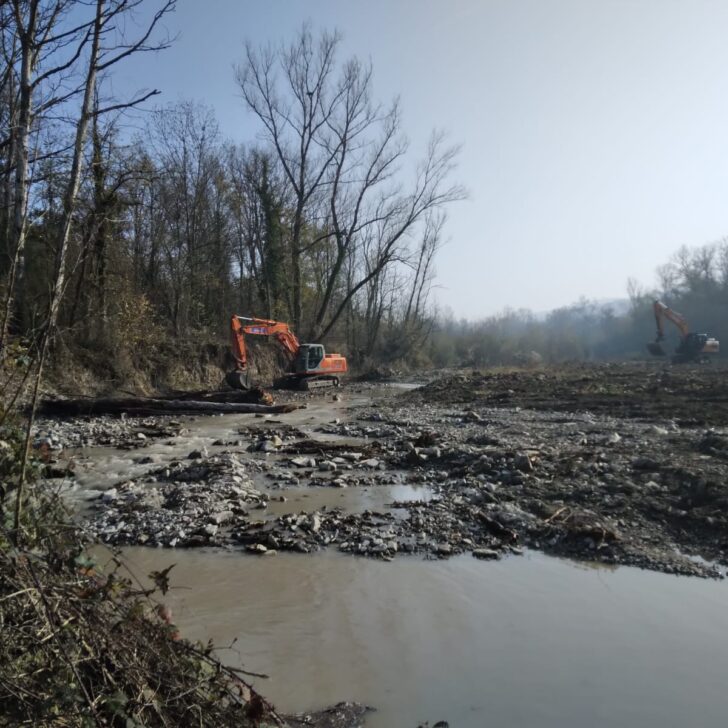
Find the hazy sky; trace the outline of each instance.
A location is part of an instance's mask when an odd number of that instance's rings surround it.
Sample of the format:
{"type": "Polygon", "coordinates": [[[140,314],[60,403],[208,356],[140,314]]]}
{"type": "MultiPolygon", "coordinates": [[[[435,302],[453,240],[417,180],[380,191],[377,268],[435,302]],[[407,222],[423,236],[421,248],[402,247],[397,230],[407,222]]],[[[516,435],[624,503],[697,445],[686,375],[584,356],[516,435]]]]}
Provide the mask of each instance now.
{"type": "Polygon", "coordinates": [[[433,127],[444,127],[463,148],[457,177],[470,189],[470,199],[451,208],[448,229],[449,243],[438,258],[438,300],[459,316],[480,317],[511,306],[543,310],[573,302],[581,296],[600,299],[624,296],[628,276],[652,285],[655,268],[683,244],[697,245],[728,235],[728,1],[719,0],[178,0],[178,10],[166,25],[181,37],[169,51],[128,64],[116,87],[133,78],[138,85],[161,88],[164,102],[190,97],[213,106],[226,136],[250,142],[257,127],[245,110],[234,81],[233,64],[241,59],[244,39],[260,43],[289,39],[307,19],[316,28],[337,28],[343,33],[342,57],[354,54],[373,61],[376,96],[383,100],[401,95],[404,127],[418,150],[433,127]]]}

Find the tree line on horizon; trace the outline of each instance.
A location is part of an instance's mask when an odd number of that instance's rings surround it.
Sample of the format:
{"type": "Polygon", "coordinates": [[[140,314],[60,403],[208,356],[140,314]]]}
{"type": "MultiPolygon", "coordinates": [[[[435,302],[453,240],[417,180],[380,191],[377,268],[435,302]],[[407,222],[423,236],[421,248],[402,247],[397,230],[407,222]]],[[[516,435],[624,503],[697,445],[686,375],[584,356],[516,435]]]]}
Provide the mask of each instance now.
{"type": "Polygon", "coordinates": [[[212,109],[193,101],[182,101],[133,115],[156,91],[121,101],[110,94],[113,71],[131,52],[161,51],[173,41],[157,38],[159,20],[174,9],[174,0],[96,0],[85,7],[86,16],[69,0],[13,0],[0,6],[0,275],[2,282],[0,348],[16,337],[39,341],[45,331],[54,349],[136,354],[162,341],[222,341],[232,313],[288,321],[301,339],[334,341],[357,362],[375,360],[385,351],[400,359],[423,347],[432,326],[431,288],[448,205],[466,194],[452,178],[459,149],[435,130],[421,156],[414,155],[404,132],[399,102],[380,103],[373,96],[373,68],[356,58],[342,59],[339,33],[315,32],[305,25],[288,44],[245,47],[234,77],[243,99],[240,114],[250,113],[258,124],[256,138],[245,142],[222,137],[212,109]],[[130,13],[152,13],[148,31],[131,42],[130,13]]]}
{"type": "MultiPolygon", "coordinates": [[[[583,299],[571,305],[555,309],[542,316],[527,310],[509,310],[477,321],[457,320],[452,316],[438,316],[428,347],[429,358],[436,366],[504,366],[575,361],[611,361],[652,359],[645,345],[656,339],[656,324],[653,312],[653,301],[660,300],[685,317],[691,331],[708,334],[719,339],[723,346],[720,356],[728,356],[728,238],[693,248],[684,246],[657,270],[657,285],[649,289],[632,279],[628,280],[626,306],[620,311],[613,305],[583,299]]],[[[669,356],[679,343],[679,333],[671,323],[665,320],[665,350],[669,356]]]]}
{"type": "Polygon", "coordinates": [[[151,90],[123,100],[111,94],[113,73],[132,54],[163,51],[173,40],[160,34],[160,21],[174,10],[174,0],[97,0],[80,7],[69,0],[9,0],[0,10],[0,352],[17,340],[28,342],[34,362],[47,352],[92,352],[109,361],[132,360],[164,343],[224,341],[231,313],[287,320],[302,339],[322,340],[344,350],[356,367],[380,362],[416,365],[490,365],[642,357],[655,332],[650,303],[658,296],[686,316],[693,327],[728,341],[724,313],[728,299],[728,244],[724,241],[679,252],[658,271],[658,286],[651,292],[632,284],[626,313],[585,300],[538,317],[529,311],[508,311],[481,321],[456,321],[438,311],[432,293],[436,257],[443,244],[447,208],[466,193],[453,179],[459,149],[435,130],[421,156],[413,154],[404,132],[399,101],[383,104],[374,99],[372,66],[356,58],[341,59],[341,36],[304,26],[288,44],[244,47],[234,76],[242,98],[240,113],[253,115],[258,133],[247,143],[222,137],[212,109],[189,99],[138,114],[158,92],[151,90]],[[130,20],[144,12],[148,26],[130,20]]]}

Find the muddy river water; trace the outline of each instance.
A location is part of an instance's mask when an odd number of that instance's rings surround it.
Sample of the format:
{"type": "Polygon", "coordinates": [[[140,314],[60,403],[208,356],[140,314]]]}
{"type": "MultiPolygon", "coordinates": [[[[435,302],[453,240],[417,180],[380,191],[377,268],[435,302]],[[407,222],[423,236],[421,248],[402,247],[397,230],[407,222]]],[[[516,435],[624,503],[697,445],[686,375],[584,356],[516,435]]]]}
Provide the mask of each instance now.
{"type": "MultiPolygon", "coordinates": [[[[728,724],[728,583],[627,569],[594,568],[529,552],[496,562],[483,562],[466,555],[443,561],[401,556],[390,563],[326,551],[308,555],[284,553],[262,558],[222,549],[173,550],[136,547],[125,550],[131,568],[139,577],[173,564],[171,593],[167,597],[184,637],[234,646],[220,653],[225,661],[271,677],[254,681],[282,712],[319,708],[346,699],[376,707],[366,724],[375,728],[417,726],[420,722],[446,720],[451,727],[512,726],[516,727],[721,726],[728,724]]],[[[296,510],[344,501],[347,508],[377,508],[392,500],[428,496],[421,490],[401,483],[372,489],[291,489],[286,502],[268,507],[296,510]]],[[[86,453],[91,465],[79,475],[75,497],[82,499],[95,489],[136,472],[129,453],[100,448],[86,453]]],[[[170,455],[204,445],[251,418],[228,416],[188,421],[190,432],[182,445],[150,444],[143,454],[170,455]]],[[[303,428],[344,412],[346,402],[295,412],[292,423],[303,428]]]]}
{"type": "Polygon", "coordinates": [[[175,562],[171,606],[185,636],[226,646],[237,639],[234,650],[221,652],[227,661],[271,676],[257,683],[281,710],[305,710],[347,699],[378,707],[366,724],[379,727],[416,726],[418,721],[447,719],[451,726],[661,726],[726,726],[728,706],[725,684],[728,668],[728,592],[726,584],[622,568],[610,572],[534,554],[486,564],[467,556],[432,563],[412,557],[388,563],[327,552],[314,555],[283,554],[261,559],[212,551],[167,551],[137,548],[126,550],[133,570],[140,575],[175,562]]]}

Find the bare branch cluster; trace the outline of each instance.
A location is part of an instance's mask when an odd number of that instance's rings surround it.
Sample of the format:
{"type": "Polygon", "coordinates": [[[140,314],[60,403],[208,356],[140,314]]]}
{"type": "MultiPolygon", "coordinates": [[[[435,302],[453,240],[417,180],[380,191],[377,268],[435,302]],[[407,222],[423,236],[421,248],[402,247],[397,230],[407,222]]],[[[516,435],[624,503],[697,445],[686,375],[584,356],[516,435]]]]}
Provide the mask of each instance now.
{"type": "Polygon", "coordinates": [[[169,587],[169,569],[151,575],[155,584],[148,588],[139,584],[114,557],[103,571],[85,554],[54,499],[45,495],[32,512],[33,518],[45,522],[37,525],[33,549],[26,550],[12,547],[8,532],[0,530],[0,626],[6,638],[0,641],[0,701],[3,725],[142,725],[146,726],[211,725],[284,725],[274,709],[244,680],[244,671],[224,667],[216,657],[212,645],[194,644],[180,638],[168,607],[152,597],[162,598],[169,587]]]}
{"type": "MultiPolygon", "coordinates": [[[[290,46],[255,48],[248,44],[244,63],[238,68],[237,79],[246,105],[261,124],[266,145],[280,170],[284,198],[289,201],[288,255],[291,274],[291,313],[295,325],[300,328],[305,314],[311,338],[327,337],[372,283],[382,284],[396,264],[410,261],[409,242],[422,233],[428,215],[465,195],[463,188],[449,181],[459,149],[448,145],[443,132],[434,132],[412,182],[405,185],[403,168],[408,155],[408,144],[401,129],[401,115],[398,100],[387,106],[373,102],[371,67],[354,58],[338,67],[336,62],[341,36],[323,32],[317,39],[306,25],[290,46]],[[305,273],[312,259],[320,285],[309,311],[304,305],[305,273]]],[[[432,256],[419,261],[431,266],[432,256]]]]}

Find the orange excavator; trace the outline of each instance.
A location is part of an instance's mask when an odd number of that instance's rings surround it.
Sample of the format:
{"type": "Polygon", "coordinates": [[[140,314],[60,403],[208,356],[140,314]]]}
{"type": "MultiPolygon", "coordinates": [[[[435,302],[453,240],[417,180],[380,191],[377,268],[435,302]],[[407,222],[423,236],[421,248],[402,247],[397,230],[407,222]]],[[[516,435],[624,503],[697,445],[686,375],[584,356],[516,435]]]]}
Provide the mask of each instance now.
{"type": "Polygon", "coordinates": [[[673,363],[702,362],[707,361],[710,355],[719,353],[719,341],[708,334],[691,332],[684,316],[671,309],[661,301],[655,300],[653,306],[657,329],[657,336],[654,342],[648,343],[647,347],[650,353],[656,356],[665,356],[666,354],[661,344],[665,337],[663,323],[663,319],[667,319],[676,326],[680,334],[680,341],[672,358],[673,363]]]}
{"type": "Polygon", "coordinates": [[[226,376],[226,380],[233,388],[246,390],[251,388],[252,383],[248,366],[248,357],[245,341],[245,335],[257,335],[274,337],[288,355],[291,361],[290,372],[279,382],[281,386],[306,390],[329,386],[339,386],[339,376],[347,372],[347,359],[339,354],[327,354],[322,344],[300,344],[297,338],[286,323],[252,317],[233,315],[231,319],[232,350],[236,363],[236,368],[226,376]]]}

